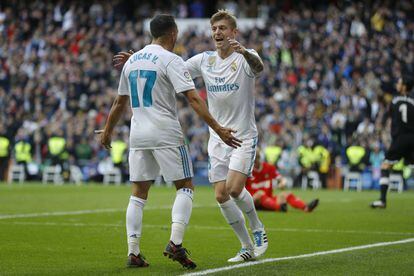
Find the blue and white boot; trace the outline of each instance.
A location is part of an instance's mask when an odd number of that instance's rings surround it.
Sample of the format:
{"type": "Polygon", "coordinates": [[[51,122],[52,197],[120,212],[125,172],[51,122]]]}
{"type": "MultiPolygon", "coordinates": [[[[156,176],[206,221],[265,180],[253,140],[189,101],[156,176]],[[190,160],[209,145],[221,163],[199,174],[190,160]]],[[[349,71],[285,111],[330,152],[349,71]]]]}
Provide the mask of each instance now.
{"type": "Polygon", "coordinates": [[[258,229],[253,232],[254,250],[255,256],[258,257],[262,256],[266,251],[268,247],[268,242],[267,235],[264,229],[265,228],[261,228],[259,229],[258,229]]]}
{"type": "Polygon", "coordinates": [[[236,255],[235,257],[228,259],[228,262],[238,262],[247,261],[251,261],[255,259],[254,250],[252,249],[242,248],[236,255]]]}

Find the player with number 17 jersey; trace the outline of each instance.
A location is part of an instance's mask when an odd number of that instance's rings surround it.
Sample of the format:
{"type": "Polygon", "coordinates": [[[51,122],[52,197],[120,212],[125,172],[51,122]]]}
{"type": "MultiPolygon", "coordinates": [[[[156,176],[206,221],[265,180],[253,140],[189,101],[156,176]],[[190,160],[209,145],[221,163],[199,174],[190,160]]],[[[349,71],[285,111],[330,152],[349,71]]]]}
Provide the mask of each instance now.
{"type": "Polygon", "coordinates": [[[132,55],[124,65],[121,76],[118,91],[118,95],[130,95],[131,104],[133,115],[131,119],[130,144],[130,149],[154,149],[176,147],[183,145],[184,141],[183,133],[177,115],[175,93],[185,92],[194,88],[194,84],[186,68],[182,58],[158,45],[154,44],[150,44],[132,55]]]}

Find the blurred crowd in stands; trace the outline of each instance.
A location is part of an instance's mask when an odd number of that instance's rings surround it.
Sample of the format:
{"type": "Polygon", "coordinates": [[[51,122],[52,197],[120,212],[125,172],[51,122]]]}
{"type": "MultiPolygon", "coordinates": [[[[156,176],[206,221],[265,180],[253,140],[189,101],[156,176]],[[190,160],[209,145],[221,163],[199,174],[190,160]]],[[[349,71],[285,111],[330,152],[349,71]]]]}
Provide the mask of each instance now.
{"type": "MultiPolygon", "coordinates": [[[[373,172],[374,179],[379,177],[379,167],[384,151],[390,142],[389,123],[385,119],[387,106],[395,92],[394,82],[405,71],[414,72],[414,5],[412,1],[227,1],[141,1],[137,2],[116,0],[108,1],[25,1],[12,0],[0,2],[0,135],[9,139],[9,156],[17,162],[44,164],[76,165],[80,167],[86,180],[100,180],[99,163],[112,161],[127,171],[127,148],[130,113],[126,114],[119,126],[113,141],[120,141],[111,153],[103,149],[93,131],[102,128],[117,91],[119,72],[112,67],[112,56],[120,50],[139,49],[151,41],[142,21],[158,12],[172,13],[179,18],[193,18],[208,17],[219,8],[226,8],[239,17],[259,17],[267,21],[265,29],[240,30],[239,41],[248,48],[256,49],[265,62],[265,71],[257,78],[256,93],[256,114],[260,144],[268,161],[277,164],[282,173],[295,177],[313,168],[323,174],[332,175],[332,170],[345,164],[373,172]],[[361,147],[351,157],[346,151],[351,145],[361,147]]],[[[181,123],[188,139],[197,174],[202,175],[206,173],[208,129],[191,110],[185,100],[179,97],[178,109],[181,123]]],[[[203,51],[215,49],[211,38],[197,35],[190,30],[181,35],[174,51],[185,59],[203,51]]],[[[207,98],[203,82],[197,79],[196,84],[202,96],[207,98]]]]}

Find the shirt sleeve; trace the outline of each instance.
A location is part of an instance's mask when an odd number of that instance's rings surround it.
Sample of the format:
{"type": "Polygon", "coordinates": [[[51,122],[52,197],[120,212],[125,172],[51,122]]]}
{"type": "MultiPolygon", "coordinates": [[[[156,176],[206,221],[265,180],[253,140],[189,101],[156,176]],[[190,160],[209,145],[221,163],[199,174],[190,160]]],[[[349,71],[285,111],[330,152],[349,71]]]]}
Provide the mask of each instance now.
{"type": "MultiPolygon", "coordinates": [[[[259,75],[260,74],[255,74],[252,70],[250,66],[244,58],[243,57],[244,61],[243,66],[247,75],[251,77],[255,77],[259,75]]],[[[257,50],[251,49],[246,49],[248,52],[252,54],[257,56],[260,60],[261,59],[259,55],[256,51],[257,50]]]]}
{"type": "Polygon", "coordinates": [[[202,53],[200,54],[198,54],[189,59],[185,62],[186,67],[190,74],[193,79],[197,78],[202,76],[201,71],[201,65],[203,57],[204,54],[202,53]]]}
{"type": "Polygon", "coordinates": [[[195,86],[191,76],[185,65],[184,61],[179,57],[178,56],[172,60],[167,66],[166,69],[167,75],[173,86],[177,94],[178,93],[179,93],[190,90],[195,88],[195,86]]]}
{"type": "Polygon", "coordinates": [[[118,95],[129,95],[128,85],[128,79],[125,73],[126,70],[125,69],[126,66],[124,66],[122,71],[121,74],[118,89],[118,95]]]}

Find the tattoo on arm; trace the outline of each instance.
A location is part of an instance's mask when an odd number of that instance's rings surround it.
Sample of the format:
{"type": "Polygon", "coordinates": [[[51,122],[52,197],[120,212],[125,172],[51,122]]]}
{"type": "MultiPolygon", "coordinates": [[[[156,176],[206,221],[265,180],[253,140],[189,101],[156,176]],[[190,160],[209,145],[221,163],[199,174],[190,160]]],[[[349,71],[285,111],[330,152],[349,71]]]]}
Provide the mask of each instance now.
{"type": "Polygon", "coordinates": [[[243,56],[245,56],[244,57],[252,70],[254,74],[256,74],[260,73],[263,69],[263,63],[261,59],[261,58],[254,54],[253,54],[246,50],[243,56]]]}

